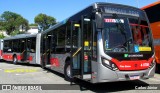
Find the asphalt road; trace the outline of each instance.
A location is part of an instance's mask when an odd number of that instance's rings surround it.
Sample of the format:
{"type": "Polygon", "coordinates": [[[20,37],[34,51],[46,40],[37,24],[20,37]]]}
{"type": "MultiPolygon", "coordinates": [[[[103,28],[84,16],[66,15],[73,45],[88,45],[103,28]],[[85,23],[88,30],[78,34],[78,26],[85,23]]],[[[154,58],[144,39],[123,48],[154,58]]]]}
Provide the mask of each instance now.
{"type": "Polygon", "coordinates": [[[72,86],[70,86],[70,82],[65,81],[63,75],[47,69],[43,69],[39,66],[25,64],[21,64],[15,65],[9,62],[0,62],[0,89],[2,89],[2,85],[4,90],[0,90],[0,93],[45,93],[58,93],[56,92],[65,93],[77,93],[81,92],[88,93],[96,93],[100,92],[113,93],[119,92],[124,93],[160,93],[160,90],[154,90],[157,86],[160,88],[160,78],[160,74],[154,74],[156,75],[152,78],[145,80],[126,81],[124,82],[113,82],[97,84],[90,84],[90,83],[79,80],[76,80],[72,86]],[[11,85],[12,89],[15,89],[13,90],[6,90],[8,89],[4,86],[6,85],[11,85]],[[144,89],[148,87],[152,88],[152,90],[144,89]],[[139,90],[135,88],[143,88],[143,90],[139,90]],[[31,88],[33,87],[31,86],[37,86],[35,87],[31,88]],[[37,90],[39,89],[44,89],[42,90],[37,90]],[[35,89],[36,90],[31,90],[31,89],[35,89]],[[16,85],[19,84],[21,85],[16,85]],[[155,84],[157,85],[152,85],[155,84]]]}

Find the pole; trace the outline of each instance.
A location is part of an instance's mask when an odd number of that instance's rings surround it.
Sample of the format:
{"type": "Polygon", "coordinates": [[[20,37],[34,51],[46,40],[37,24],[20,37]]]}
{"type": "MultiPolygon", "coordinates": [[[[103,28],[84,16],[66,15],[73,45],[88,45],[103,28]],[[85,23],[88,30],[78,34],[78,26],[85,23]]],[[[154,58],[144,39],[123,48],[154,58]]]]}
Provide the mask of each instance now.
{"type": "Polygon", "coordinates": [[[139,9],[139,0],[135,0],[137,1],[137,6],[139,9]]]}

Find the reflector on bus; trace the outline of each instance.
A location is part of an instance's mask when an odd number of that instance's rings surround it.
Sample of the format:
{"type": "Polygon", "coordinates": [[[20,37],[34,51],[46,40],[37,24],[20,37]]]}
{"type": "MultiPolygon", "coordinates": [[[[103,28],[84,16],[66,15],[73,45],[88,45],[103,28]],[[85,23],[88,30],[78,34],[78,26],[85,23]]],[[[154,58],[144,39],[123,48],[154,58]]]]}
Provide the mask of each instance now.
{"type": "Polygon", "coordinates": [[[84,21],[90,21],[90,19],[88,18],[84,18],[84,21]]]}
{"type": "Polygon", "coordinates": [[[80,24],[74,24],[75,27],[80,27],[80,24]]]}

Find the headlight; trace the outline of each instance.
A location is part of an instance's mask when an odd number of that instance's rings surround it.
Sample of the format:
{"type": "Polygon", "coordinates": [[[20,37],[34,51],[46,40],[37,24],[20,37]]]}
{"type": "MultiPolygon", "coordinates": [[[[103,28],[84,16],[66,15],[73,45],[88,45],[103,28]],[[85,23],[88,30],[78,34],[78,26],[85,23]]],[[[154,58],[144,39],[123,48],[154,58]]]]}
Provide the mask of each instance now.
{"type": "Polygon", "coordinates": [[[110,69],[116,71],[114,70],[118,70],[117,66],[112,62],[106,59],[102,58],[102,64],[106,67],[110,69]]]}

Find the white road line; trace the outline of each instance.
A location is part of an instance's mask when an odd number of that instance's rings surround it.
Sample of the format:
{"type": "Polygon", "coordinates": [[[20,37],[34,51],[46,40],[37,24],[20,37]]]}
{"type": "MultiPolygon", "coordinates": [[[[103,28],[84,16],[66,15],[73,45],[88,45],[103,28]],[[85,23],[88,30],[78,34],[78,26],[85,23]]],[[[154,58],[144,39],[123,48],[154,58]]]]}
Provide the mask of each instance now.
{"type": "Polygon", "coordinates": [[[14,74],[17,75],[23,75],[21,74],[14,74]]]}

